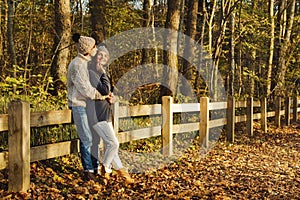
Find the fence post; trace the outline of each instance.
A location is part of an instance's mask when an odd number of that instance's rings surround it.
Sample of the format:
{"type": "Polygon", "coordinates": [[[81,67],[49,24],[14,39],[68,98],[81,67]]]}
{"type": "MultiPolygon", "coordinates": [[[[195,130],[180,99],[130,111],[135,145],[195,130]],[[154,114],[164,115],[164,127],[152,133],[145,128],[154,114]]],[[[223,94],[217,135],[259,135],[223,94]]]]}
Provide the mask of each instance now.
{"type": "Polygon", "coordinates": [[[22,191],[27,191],[30,187],[30,105],[28,102],[20,101],[12,101],[8,107],[8,130],[9,134],[8,139],[8,167],[9,171],[8,182],[8,187],[9,191],[17,192],[22,191]]]}
{"type": "Polygon", "coordinates": [[[247,132],[249,136],[249,137],[253,137],[253,97],[250,97],[248,98],[247,99],[246,117],[246,120],[247,132]]]}
{"type": "Polygon", "coordinates": [[[203,144],[203,147],[206,148],[209,146],[209,98],[207,97],[201,97],[200,100],[200,120],[199,127],[200,143],[203,144]]]}
{"type": "Polygon", "coordinates": [[[266,98],[262,98],[261,101],[261,128],[264,133],[267,133],[267,100],[266,98]]]}
{"type": "Polygon", "coordinates": [[[281,109],[281,99],[280,97],[276,97],[275,100],[275,125],[276,127],[280,127],[281,125],[281,120],[280,122],[281,118],[281,113],[280,115],[281,109]]]}
{"type": "Polygon", "coordinates": [[[293,122],[297,122],[298,116],[298,111],[297,113],[298,105],[298,99],[296,95],[295,95],[293,99],[293,122]]]}
{"type": "Polygon", "coordinates": [[[171,156],[173,153],[173,128],[173,113],[172,109],[173,99],[171,96],[165,96],[163,97],[162,98],[162,124],[163,122],[162,131],[162,153],[164,157],[169,156],[171,156]]]}
{"type": "Polygon", "coordinates": [[[113,120],[113,126],[115,134],[117,135],[119,130],[119,101],[117,100],[112,104],[113,120]]]}
{"type": "Polygon", "coordinates": [[[234,137],[235,121],[235,98],[233,97],[228,97],[227,106],[227,127],[226,125],[227,131],[227,139],[230,143],[234,143],[234,137]]]}
{"type": "Polygon", "coordinates": [[[286,126],[290,126],[290,113],[291,115],[290,111],[291,105],[290,97],[286,97],[285,104],[285,124],[286,126]]]}

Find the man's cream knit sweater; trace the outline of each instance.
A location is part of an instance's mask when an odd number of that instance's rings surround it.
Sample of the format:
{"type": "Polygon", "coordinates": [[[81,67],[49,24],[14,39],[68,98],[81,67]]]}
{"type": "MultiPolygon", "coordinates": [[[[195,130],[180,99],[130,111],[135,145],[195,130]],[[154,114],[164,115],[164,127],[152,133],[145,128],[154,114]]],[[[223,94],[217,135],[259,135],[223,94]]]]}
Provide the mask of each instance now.
{"type": "Polygon", "coordinates": [[[78,106],[86,107],[86,100],[87,98],[92,99],[105,99],[105,96],[103,96],[93,87],[92,86],[89,80],[89,76],[88,72],[87,63],[92,59],[88,56],[85,56],[79,53],[71,62],[68,67],[67,81],[68,99],[68,105],[69,107],[78,106]]]}

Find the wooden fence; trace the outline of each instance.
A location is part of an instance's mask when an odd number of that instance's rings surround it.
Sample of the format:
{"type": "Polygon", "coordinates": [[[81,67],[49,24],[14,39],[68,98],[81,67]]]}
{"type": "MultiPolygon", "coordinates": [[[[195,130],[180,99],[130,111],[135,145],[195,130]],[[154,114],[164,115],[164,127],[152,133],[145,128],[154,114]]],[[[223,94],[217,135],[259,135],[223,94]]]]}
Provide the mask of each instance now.
{"type": "MultiPolygon", "coordinates": [[[[255,101],[251,97],[245,101],[237,101],[233,98],[229,98],[227,102],[209,102],[209,97],[202,97],[199,103],[173,104],[173,97],[163,97],[162,104],[133,106],[120,106],[116,102],[113,107],[114,119],[114,128],[120,143],[156,136],[162,136],[162,152],[164,156],[172,155],[172,144],[173,134],[182,132],[199,131],[200,139],[204,148],[209,146],[209,129],[212,128],[226,125],[227,140],[234,143],[234,128],[236,123],[241,122],[247,122],[247,132],[249,136],[253,136],[253,120],[261,119],[261,129],[267,133],[267,117],[274,117],[276,126],[281,126],[281,116],[285,116],[285,124],[290,126],[291,116],[293,116],[292,120],[296,122],[300,108],[298,106],[300,102],[297,97],[293,98],[287,98],[283,102],[281,98],[276,98],[275,102],[274,111],[267,112],[267,100],[255,101]],[[151,115],[157,115],[162,117],[162,125],[128,131],[123,131],[119,132],[119,119],[123,118],[143,116],[148,116],[151,115]],[[199,113],[200,120],[197,122],[189,123],[173,124],[173,113],[187,113],[189,112],[195,112],[199,113]],[[210,119],[210,113],[217,110],[222,110],[226,111],[226,117],[217,119],[210,119]],[[237,108],[246,108],[246,115],[235,116],[237,108]],[[254,113],[254,107],[260,107],[260,113],[254,113]]],[[[38,161],[79,152],[79,140],[75,140],[38,146],[30,147],[30,128],[61,124],[68,124],[72,123],[72,114],[70,110],[49,111],[41,112],[30,112],[30,106],[28,102],[18,101],[13,101],[9,104],[8,113],[0,115],[0,131],[8,131],[8,151],[0,152],[0,170],[8,167],[9,176],[8,181],[8,187],[10,191],[25,191],[29,189],[30,183],[30,162],[38,161]]]]}

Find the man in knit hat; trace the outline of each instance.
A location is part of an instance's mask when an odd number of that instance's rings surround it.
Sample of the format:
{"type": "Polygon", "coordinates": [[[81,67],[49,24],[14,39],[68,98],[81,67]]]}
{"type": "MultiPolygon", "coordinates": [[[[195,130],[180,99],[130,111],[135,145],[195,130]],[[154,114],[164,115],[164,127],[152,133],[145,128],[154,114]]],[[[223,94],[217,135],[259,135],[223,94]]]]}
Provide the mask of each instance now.
{"type": "Polygon", "coordinates": [[[94,172],[94,168],[92,160],[91,148],[93,144],[92,133],[89,127],[86,110],[86,99],[100,100],[104,100],[108,96],[103,96],[90,84],[88,70],[87,65],[93,55],[94,57],[97,51],[96,42],[93,38],[84,36],[80,36],[79,34],[75,34],[71,37],[76,44],[76,47],[78,51],[78,55],[72,60],[68,67],[67,81],[68,99],[68,105],[72,112],[74,122],[76,126],[80,141],[81,162],[84,169],[84,178],[87,180],[95,180],[94,172]]]}

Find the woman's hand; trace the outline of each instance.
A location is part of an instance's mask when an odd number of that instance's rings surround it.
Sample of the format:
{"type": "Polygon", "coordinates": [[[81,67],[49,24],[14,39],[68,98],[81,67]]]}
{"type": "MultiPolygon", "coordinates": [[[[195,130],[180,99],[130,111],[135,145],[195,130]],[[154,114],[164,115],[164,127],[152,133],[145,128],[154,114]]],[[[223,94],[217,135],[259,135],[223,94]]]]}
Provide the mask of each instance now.
{"type": "Polygon", "coordinates": [[[96,65],[96,70],[101,74],[105,74],[106,72],[105,67],[103,65],[99,64],[96,65]]]}
{"type": "Polygon", "coordinates": [[[110,93],[107,98],[107,101],[112,104],[113,103],[115,102],[115,97],[113,93],[110,93]]]}

